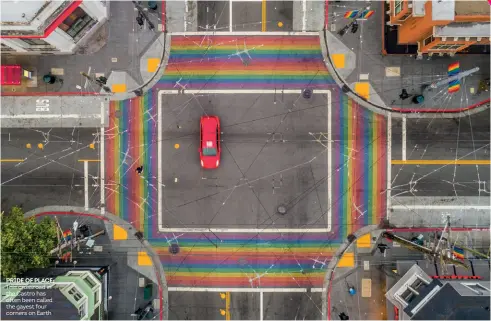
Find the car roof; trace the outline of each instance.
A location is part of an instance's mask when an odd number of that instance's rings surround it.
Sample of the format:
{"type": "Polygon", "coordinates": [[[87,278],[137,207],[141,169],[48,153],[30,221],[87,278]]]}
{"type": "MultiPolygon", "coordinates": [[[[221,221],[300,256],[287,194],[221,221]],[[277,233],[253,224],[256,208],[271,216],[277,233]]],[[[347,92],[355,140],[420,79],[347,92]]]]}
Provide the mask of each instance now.
{"type": "Polygon", "coordinates": [[[218,119],[217,118],[213,116],[207,117],[206,116],[201,118],[202,132],[203,137],[202,148],[216,148],[217,132],[218,119]]]}

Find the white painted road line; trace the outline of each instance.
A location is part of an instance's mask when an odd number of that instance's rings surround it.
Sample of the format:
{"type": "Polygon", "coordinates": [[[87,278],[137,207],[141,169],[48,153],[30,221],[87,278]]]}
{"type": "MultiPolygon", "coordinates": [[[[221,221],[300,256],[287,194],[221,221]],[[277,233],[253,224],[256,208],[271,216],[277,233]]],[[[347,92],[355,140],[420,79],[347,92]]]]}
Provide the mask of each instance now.
{"type": "Polygon", "coordinates": [[[84,202],[84,207],[86,211],[89,209],[89,200],[88,181],[88,161],[84,161],[84,202]]]}
{"type": "MultiPolygon", "coordinates": [[[[182,90],[182,94],[276,94],[301,94],[303,90],[299,89],[288,89],[284,90],[266,89],[208,89],[210,90],[202,89],[187,89],[182,90]]],[[[313,94],[325,94],[330,93],[330,90],[323,89],[321,90],[313,90],[313,94]]],[[[177,91],[173,92],[167,92],[161,91],[161,93],[168,94],[177,94],[177,91]]]]}
{"type": "Polygon", "coordinates": [[[159,230],[163,225],[163,216],[162,205],[163,207],[162,198],[162,187],[163,183],[162,164],[162,102],[163,98],[161,94],[164,92],[160,91],[158,97],[157,111],[158,133],[158,140],[157,144],[158,150],[158,183],[157,181],[158,187],[158,224],[159,230]]]}
{"type": "Polygon", "coordinates": [[[402,160],[406,161],[406,143],[407,125],[407,117],[404,115],[402,118],[402,160]]]}
{"type": "MultiPolygon", "coordinates": [[[[162,149],[161,143],[162,139],[161,116],[163,95],[184,94],[276,94],[301,94],[303,90],[297,89],[279,91],[274,89],[254,90],[233,89],[219,90],[211,90],[160,90],[158,98],[158,160],[159,164],[158,175],[158,224],[159,232],[168,233],[261,233],[324,233],[331,232],[332,226],[331,196],[332,179],[329,171],[328,188],[328,197],[327,228],[253,228],[249,229],[237,228],[167,228],[163,226],[162,173],[161,163],[162,149]]],[[[327,94],[328,124],[328,152],[331,156],[328,156],[328,166],[330,166],[330,159],[332,156],[331,148],[332,148],[332,134],[330,130],[332,105],[331,90],[314,90],[314,94],[327,94]]]]}
{"type": "Polygon", "coordinates": [[[232,4],[233,0],[229,0],[229,32],[232,32],[233,30],[233,25],[232,20],[233,16],[232,9],[232,4]]]}
{"type": "Polygon", "coordinates": [[[262,321],[263,319],[263,314],[264,310],[263,303],[264,298],[263,297],[264,292],[262,291],[260,291],[260,320],[262,321]]]}
{"type": "Polygon", "coordinates": [[[491,210],[491,206],[481,205],[415,205],[409,204],[407,205],[394,205],[390,207],[391,209],[396,210],[491,210]]]}
{"type": "Polygon", "coordinates": [[[101,115],[97,114],[83,114],[85,115],[79,114],[20,114],[16,115],[0,115],[0,119],[56,119],[58,118],[67,119],[93,118],[96,119],[101,118],[101,115]]]}
{"type": "Polygon", "coordinates": [[[392,139],[392,120],[390,112],[387,118],[387,143],[386,141],[387,149],[387,171],[386,194],[386,217],[388,220],[390,216],[391,198],[391,171],[392,167],[391,162],[392,158],[391,151],[392,143],[391,145],[392,139]]]}
{"type": "Polygon", "coordinates": [[[244,31],[236,31],[232,32],[226,31],[208,31],[204,32],[171,32],[170,35],[173,36],[233,36],[319,36],[319,32],[283,32],[279,31],[279,32],[274,31],[268,32],[244,31]]]}
{"type": "MultiPolygon", "coordinates": [[[[217,288],[195,287],[168,287],[168,292],[223,292],[246,293],[306,293],[309,289],[305,288],[217,288]]],[[[311,288],[310,287],[310,292],[314,292],[319,293],[323,291],[323,288],[311,288]]]]}
{"type": "Polygon", "coordinates": [[[302,0],[302,32],[304,32],[306,31],[307,13],[307,9],[306,0],[302,0]]]}
{"type": "Polygon", "coordinates": [[[185,8],[184,23],[184,30],[186,33],[187,29],[187,18],[186,20],[188,13],[189,9],[188,5],[188,1],[185,1],[185,8]]]}
{"type": "Polygon", "coordinates": [[[328,203],[327,204],[328,208],[327,209],[327,230],[331,232],[332,211],[331,206],[332,208],[332,167],[333,169],[332,162],[332,132],[331,128],[332,122],[332,104],[331,93],[330,90],[327,94],[327,136],[328,134],[327,141],[327,158],[328,174],[327,172],[328,177],[327,198],[328,203]]]}
{"type": "Polygon", "coordinates": [[[101,214],[104,215],[105,213],[105,129],[104,118],[105,120],[104,114],[105,116],[104,104],[105,103],[101,102],[101,125],[100,148],[100,175],[101,179],[100,190],[100,202],[101,214]]]}
{"type": "Polygon", "coordinates": [[[249,228],[251,229],[243,228],[164,228],[159,225],[159,231],[165,233],[251,233],[255,234],[262,233],[323,233],[332,232],[327,228],[266,228],[262,229],[258,228],[249,228]]]}

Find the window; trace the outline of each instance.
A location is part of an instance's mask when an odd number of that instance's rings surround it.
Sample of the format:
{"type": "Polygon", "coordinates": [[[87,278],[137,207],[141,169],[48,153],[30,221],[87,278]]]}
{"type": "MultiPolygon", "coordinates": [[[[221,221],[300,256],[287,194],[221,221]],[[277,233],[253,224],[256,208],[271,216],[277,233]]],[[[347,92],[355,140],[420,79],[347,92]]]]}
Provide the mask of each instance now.
{"type": "Polygon", "coordinates": [[[85,316],[85,303],[83,304],[78,308],[78,312],[81,317],[85,316]]]}
{"type": "Polygon", "coordinates": [[[96,285],[96,283],[92,280],[90,276],[88,276],[84,279],[85,281],[90,287],[90,288],[94,288],[96,285]]]}
{"type": "Polygon", "coordinates": [[[402,11],[403,7],[403,0],[395,0],[394,3],[394,15],[396,15],[400,13],[402,11]]]}
{"type": "Polygon", "coordinates": [[[411,14],[411,12],[409,11],[405,14],[400,18],[399,17],[399,21],[405,21],[411,14]]]}
{"type": "Polygon", "coordinates": [[[82,31],[89,29],[96,22],[81,8],[79,7],[59,25],[59,28],[66,32],[70,37],[75,38],[79,38],[76,36],[83,36],[82,31]]]}
{"type": "Polygon", "coordinates": [[[203,156],[216,156],[217,154],[217,150],[215,148],[211,147],[205,147],[207,148],[203,148],[203,156]]]}
{"type": "Polygon", "coordinates": [[[413,300],[415,296],[413,292],[408,289],[401,294],[401,298],[406,302],[409,303],[413,300]]]}
{"type": "Polygon", "coordinates": [[[489,295],[490,290],[478,283],[461,283],[475,293],[479,295],[484,295],[486,292],[487,294],[485,295],[489,295]]]}
{"type": "Polygon", "coordinates": [[[47,42],[41,39],[18,39],[29,45],[25,48],[25,49],[29,51],[58,51],[58,49],[47,42]]]}
{"type": "Polygon", "coordinates": [[[423,45],[426,46],[433,42],[434,41],[434,37],[432,36],[429,37],[425,39],[424,38],[423,45]]]}
{"type": "Polygon", "coordinates": [[[15,51],[15,50],[8,46],[2,43],[1,44],[1,52],[10,52],[15,51]]]}
{"type": "Polygon", "coordinates": [[[96,304],[98,303],[100,299],[99,294],[99,290],[98,290],[94,292],[94,299],[96,304]]]}
{"type": "Polygon", "coordinates": [[[430,50],[456,50],[461,47],[465,45],[463,44],[439,44],[427,49],[430,50]]]}
{"type": "Polygon", "coordinates": [[[28,44],[32,46],[50,46],[50,44],[45,41],[41,39],[19,39],[21,40],[28,44]]]}
{"type": "Polygon", "coordinates": [[[68,291],[69,294],[77,301],[78,301],[83,297],[74,287],[68,291]]]}

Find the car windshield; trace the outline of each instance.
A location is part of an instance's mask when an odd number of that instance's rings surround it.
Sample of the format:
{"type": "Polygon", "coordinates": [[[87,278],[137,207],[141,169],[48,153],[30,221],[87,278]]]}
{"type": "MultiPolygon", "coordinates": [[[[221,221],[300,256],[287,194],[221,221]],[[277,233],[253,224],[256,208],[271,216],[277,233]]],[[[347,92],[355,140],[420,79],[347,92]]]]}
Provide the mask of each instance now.
{"type": "Polygon", "coordinates": [[[203,148],[203,155],[206,156],[216,156],[217,154],[217,152],[215,148],[203,148]]]}

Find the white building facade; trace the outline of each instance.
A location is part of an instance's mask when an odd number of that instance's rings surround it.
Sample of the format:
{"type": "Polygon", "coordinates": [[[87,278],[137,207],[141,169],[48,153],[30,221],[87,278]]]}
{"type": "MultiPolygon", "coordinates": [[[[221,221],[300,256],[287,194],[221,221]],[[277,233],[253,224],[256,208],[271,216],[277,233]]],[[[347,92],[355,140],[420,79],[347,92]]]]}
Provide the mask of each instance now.
{"type": "Polygon", "coordinates": [[[107,20],[109,16],[109,1],[87,0],[52,1],[41,1],[1,0],[1,28],[0,41],[2,54],[72,54],[80,47],[86,44],[97,31],[107,20]]]}

